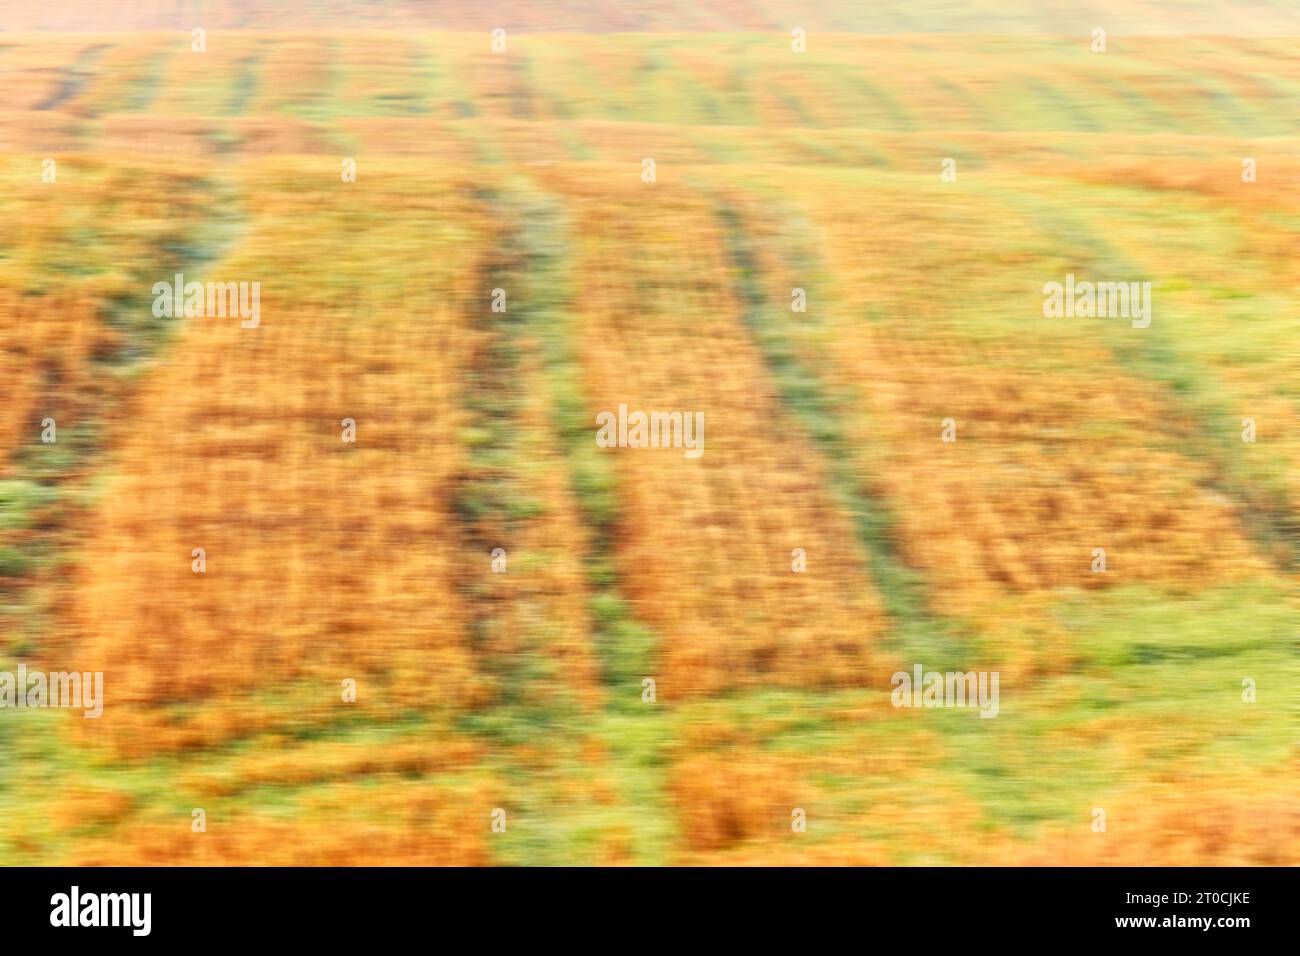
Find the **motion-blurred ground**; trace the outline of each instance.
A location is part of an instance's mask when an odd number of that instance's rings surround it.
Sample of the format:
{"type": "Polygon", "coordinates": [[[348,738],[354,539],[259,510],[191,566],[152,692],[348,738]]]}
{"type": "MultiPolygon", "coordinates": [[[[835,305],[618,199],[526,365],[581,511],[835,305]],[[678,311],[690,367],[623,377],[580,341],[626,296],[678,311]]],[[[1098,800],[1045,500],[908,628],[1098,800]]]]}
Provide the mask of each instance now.
{"type": "MultiPolygon", "coordinates": [[[[296,29],[237,3],[215,6],[204,53],[191,52],[191,22],[164,3],[151,20],[104,23],[75,3],[65,19],[10,24],[119,33],[0,33],[0,667],[104,671],[108,699],[100,721],[54,710],[0,710],[0,857],[11,863],[866,863],[1229,864],[1300,862],[1295,738],[1300,256],[1300,33],[1276,7],[1184,4],[1192,33],[1221,34],[1245,23],[1257,36],[1133,36],[1160,19],[1159,5],[1098,5],[1099,21],[953,35],[832,33],[881,26],[821,4],[804,53],[791,52],[791,15],[769,8],[633,23],[612,3],[567,22],[460,9],[434,24],[403,8],[355,27],[323,4],[296,29]],[[1001,673],[1001,712],[894,709],[889,676],[914,666],[1001,673]],[[705,412],[705,454],[596,447],[596,414],[619,408],[705,412]],[[1153,283],[1153,321],[1043,318],[1043,285],[1066,277],[1153,283]],[[199,281],[261,281],[261,321],[154,318],[152,285],[179,272],[199,281]],[[1092,28],[1108,28],[1107,52],[1090,52],[1092,28]],[[58,421],[57,443],[40,442],[43,419],[58,421]]],[[[945,25],[934,5],[909,4],[902,31],[945,25]]]]}

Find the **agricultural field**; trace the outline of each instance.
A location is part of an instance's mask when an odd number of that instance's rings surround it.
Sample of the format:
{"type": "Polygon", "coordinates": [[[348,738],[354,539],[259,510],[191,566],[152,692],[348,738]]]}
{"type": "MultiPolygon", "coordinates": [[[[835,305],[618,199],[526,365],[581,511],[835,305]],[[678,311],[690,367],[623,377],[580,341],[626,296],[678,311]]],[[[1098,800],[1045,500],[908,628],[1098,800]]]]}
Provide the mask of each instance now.
{"type": "Polygon", "coordinates": [[[545,4],[448,4],[437,23],[383,3],[352,23],[341,3],[315,3],[298,18],[234,1],[212,5],[201,41],[174,5],[158,0],[107,22],[94,4],[11,15],[0,48],[0,672],[103,672],[102,716],[65,708],[0,706],[0,859],[36,865],[1300,865],[1297,748],[1300,600],[1300,21],[1282,5],[1190,3],[1171,21],[1156,2],[1099,3],[1083,23],[1044,3],[944,20],[942,4],[813,4],[802,52],[779,5],[589,4],[567,21],[545,4]],[[900,706],[896,675],[915,671],[998,676],[990,706],[900,706]],[[1068,279],[1145,287],[1131,315],[1048,315],[1045,287],[1068,279]],[[662,447],[638,447],[628,414],[645,413],[662,447]]]}

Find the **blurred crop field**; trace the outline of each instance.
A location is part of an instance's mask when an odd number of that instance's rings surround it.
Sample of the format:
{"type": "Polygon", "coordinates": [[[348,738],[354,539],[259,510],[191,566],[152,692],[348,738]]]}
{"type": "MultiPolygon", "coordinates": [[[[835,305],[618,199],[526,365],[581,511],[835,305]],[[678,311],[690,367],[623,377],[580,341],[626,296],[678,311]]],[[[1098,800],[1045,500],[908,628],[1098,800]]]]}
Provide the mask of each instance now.
{"type": "Polygon", "coordinates": [[[28,865],[1300,865],[1300,660],[1300,9],[1273,2],[915,3],[395,3],[5,3],[0,28],[0,672],[103,672],[102,717],[61,706],[0,706],[0,861],[28,865]],[[996,717],[969,706],[899,706],[896,676],[916,669],[999,675],[996,717]],[[1149,283],[1149,318],[1046,314],[1047,285],[1072,281],[1149,283]],[[699,453],[600,441],[600,421],[624,409],[700,416],[699,453]],[[260,284],[260,314],[159,314],[158,291],[187,281],[260,284]]]}

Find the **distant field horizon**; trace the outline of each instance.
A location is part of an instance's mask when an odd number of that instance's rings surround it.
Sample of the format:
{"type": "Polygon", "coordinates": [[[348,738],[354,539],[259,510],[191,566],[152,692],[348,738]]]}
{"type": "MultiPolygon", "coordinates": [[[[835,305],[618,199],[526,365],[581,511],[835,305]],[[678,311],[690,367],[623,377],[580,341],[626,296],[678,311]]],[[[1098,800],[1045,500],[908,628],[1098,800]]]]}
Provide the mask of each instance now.
{"type": "Polygon", "coordinates": [[[348,0],[286,0],[273,4],[236,0],[195,3],[184,0],[135,0],[129,5],[105,5],[94,0],[66,0],[56,5],[4,4],[0,31],[187,31],[193,28],[253,30],[304,29],[442,30],[481,33],[502,27],[516,34],[570,32],[583,34],[688,32],[787,33],[794,27],[824,33],[896,34],[913,32],[960,34],[1063,36],[1085,34],[1100,26],[1116,37],[1149,34],[1231,36],[1247,35],[1300,36],[1300,10],[1285,0],[1181,0],[976,0],[958,4],[943,0],[877,0],[871,3],[825,0],[790,3],[783,0],[701,3],[690,0],[643,0],[632,5],[614,2],[574,3],[563,0],[496,0],[487,4],[471,0],[377,0],[361,4],[348,0]]]}

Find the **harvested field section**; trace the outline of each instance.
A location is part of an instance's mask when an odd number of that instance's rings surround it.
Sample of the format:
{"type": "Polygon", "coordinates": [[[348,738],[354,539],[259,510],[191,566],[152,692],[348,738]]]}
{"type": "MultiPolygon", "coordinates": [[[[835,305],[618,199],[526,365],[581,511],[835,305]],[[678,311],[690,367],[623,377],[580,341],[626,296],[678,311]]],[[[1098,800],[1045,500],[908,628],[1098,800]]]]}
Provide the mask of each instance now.
{"type": "Polygon", "coordinates": [[[222,32],[209,30],[204,39],[205,50],[194,52],[192,37],[186,33],[171,36],[177,50],[168,60],[158,83],[160,92],[150,105],[150,114],[157,117],[203,117],[209,120],[242,112],[251,101],[257,86],[257,73],[266,51],[267,38],[254,36],[236,31],[222,32]]]}
{"type": "Polygon", "coordinates": [[[337,263],[351,254],[352,194],[304,185],[287,167],[250,170],[240,188],[255,191],[252,231],[236,255],[211,268],[224,281],[261,281],[261,322],[244,329],[238,316],[188,318],[169,364],[151,378],[140,398],[138,417],[118,431],[117,480],[106,496],[92,541],[76,618],[80,649],[100,669],[114,672],[120,705],[102,724],[119,747],[138,753],[218,741],[286,722],[295,725],[340,719],[340,681],[357,680],[357,708],[372,714],[462,706],[475,698],[476,678],[463,632],[464,610],[451,584],[452,487],[462,459],[456,443],[461,351],[458,336],[478,246],[463,231],[475,215],[453,187],[413,197],[399,178],[370,201],[401,204],[408,215],[369,237],[380,248],[404,248],[410,255],[393,263],[383,295],[374,295],[337,263]],[[432,322],[408,309],[413,299],[436,311],[432,322]],[[205,551],[206,573],[192,571],[196,547],[205,551]],[[356,442],[344,442],[345,418],[356,422],[356,442]],[[321,231],[321,214],[337,224],[321,231]]]}
{"type": "Polygon", "coordinates": [[[89,400],[94,397],[91,363],[95,356],[114,342],[114,335],[103,322],[95,302],[88,294],[39,296],[22,294],[0,287],[0,314],[3,318],[3,348],[0,352],[0,374],[6,382],[6,401],[0,409],[0,477],[6,477],[14,466],[7,458],[19,444],[37,443],[45,418],[53,418],[56,426],[71,428],[85,421],[89,400]]]}
{"type": "Polygon", "coordinates": [[[249,112],[258,116],[273,114],[303,115],[309,113],[331,94],[337,51],[334,40],[317,35],[290,35],[272,39],[262,66],[262,80],[256,97],[250,105],[249,112]]]}
{"type": "MultiPolygon", "coordinates": [[[[829,365],[840,382],[857,388],[871,412],[853,425],[871,481],[898,507],[901,548],[908,561],[932,577],[938,605],[956,613],[990,608],[1003,596],[1146,581],[1182,588],[1267,571],[1246,540],[1232,503],[1213,491],[1206,463],[1180,455],[1161,431],[1169,405],[1157,387],[1127,376],[1100,344],[1085,345],[1078,330],[1063,333],[1054,354],[1041,350],[1051,342],[1041,328],[1041,294],[1027,299],[1026,326],[1038,310],[1040,325],[1023,343],[989,325],[981,340],[959,331],[950,316],[968,242],[927,238],[924,249],[913,244],[903,226],[925,213],[906,197],[872,196],[881,225],[868,234],[846,210],[841,190],[805,196],[807,213],[823,231],[824,306],[830,318],[829,365]],[[940,271],[948,278],[921,315],[897,300],[940,271]],[[1094,548],[1106,549],[1106,574],[1093,571],[1094,548]]],[[[993,269],[961,284],[967,296],[964,314],[993,310],[1020,293],[1015,283],[999,288],[993,269]],[[989,297],[969,295],[983,286],[989,297]]]]}
{"type": "Polygon", "coordinates": [[[362,34],[341,39],[338,46],[338,110],[345,115],[407,116],[428,114],[429,110],[423,91],[421,59],[422,49],[411,39],[390,35],[368,35],[362,34]]]}
{"type": "Polygon", "coordinates": [[[578,294],[586,388],[596,412],[678,412],[705,420],[705,443],[698,458],[684,448],[608,447],[601,453],[615,457],[623,506],[618,532],[620,575],[636,613],[663,636],[658,679],[665,699],[761,685],[803,687],[866,683],[869,647],[885,625],[848,523],[824,489],[815,455],[779,407],[765,380],[761,361],[740,328],[717,225],[706,202],[691,193],[658,185],[653,198],[630,198],[634,183],[569,188],[579,206],[580,270],[587,279],[578,294]],[[794,572],[795,548],[804,550],[808,570],[794,572]]]}
{"type": "Polygon", "coordinates": [[[147,104],[157,92],[157,82],[162,70],[179,45],[176,37],[154,35],[135,39],[130,43],[112,46],[93,61],[93,77],[79,88],[75,96],[61,104],[61,108],[83,120],[107,113],[135,110],[147,104]]]}
{"type": "Polygon", "coordinates": [[[60,163],[58,180],[43,183],[30,160],[9,160],[0,169],[3,216],[24,226],[0,235],[0,378],[6,386],[0,412],[0,646],[7,655],[46,649],[53,609],[66,605],[73,545],[83,537],[88,499],[98,468],[106,427],[130,390],[132,371],[155,352],[166,336],[166,328],[150,328],[130,317],[133,302],[148,310],[148,283],[140,271],[144,262],[179,263],[197,254],[210,238],[210,228],[196,219],[209,185],[194,174],[148,166],[77,158],[60,163]],[[161,198],[144,182],[165,182],[170,189],[161,198]]]}

